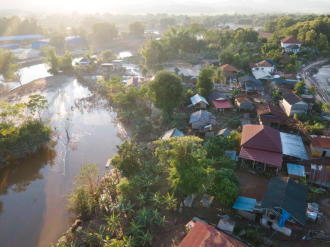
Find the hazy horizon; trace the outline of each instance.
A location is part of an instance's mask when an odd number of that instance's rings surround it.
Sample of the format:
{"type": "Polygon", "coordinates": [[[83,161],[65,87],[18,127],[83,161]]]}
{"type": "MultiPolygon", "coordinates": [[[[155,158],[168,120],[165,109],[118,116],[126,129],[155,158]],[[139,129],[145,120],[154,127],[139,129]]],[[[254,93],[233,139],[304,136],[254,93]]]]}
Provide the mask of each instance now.
{"type": "Polygon", "coordinates": [[[262,0],[255,0],[251,1],[243,0],[224,0],[209,2],[207,3],[201,0],[196,0],[189,2],[186,0],[170,0],[162,2],[160,1],[144,0],[138,1],[128,0],[123,3],[118,3],[118,1],[108,0],[109,1],[102,0],[86,1],[84,2],[76,0],[59,0],[46,3],[46,0],[1,0],[0,10],[7,10],[11,11],[16,10],[23,13],[42,13],[47,14],[61,11],[67,13],[75,11],[79,13],[93,13],[97,12],[101,13],[126,14],[166,13],[173,14],[209,14],[232,13],[236,12],[241,13],[277,13],[281,12],[324,13],[330,13],[330,1],[326,0],[278,0],[274,2],[262,0]]]}

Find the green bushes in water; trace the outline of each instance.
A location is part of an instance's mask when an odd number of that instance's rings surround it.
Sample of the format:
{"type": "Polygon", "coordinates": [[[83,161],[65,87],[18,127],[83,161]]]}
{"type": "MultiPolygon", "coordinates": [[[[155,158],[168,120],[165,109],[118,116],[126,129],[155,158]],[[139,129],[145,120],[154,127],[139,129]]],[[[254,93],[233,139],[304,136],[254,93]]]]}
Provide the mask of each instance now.
{"type": "Polygon", "coordinates": [[[0,163],[5,161],[9,158],[14,158],[21,157],[28,153],[34,152],[40,147],[50,141],[51,130],[50,126],[45,125],[43,122],[36,120],[28,120],[18,127],[8,125],[1,123],[0,126],[0,163]]]}
{"type": "Polygon", "coordinates": [[[19,103],[12,105],[6,102],[0,102],[0,165],[13,158],[22,157],[28,153],[34,152],[39,148],[49,142],[52,130],[41,119],[41,111],[49,106],[48,105],[47,101],[42,95],[30,95],[28,104],[19,103]],[[40,120],[35,120],[33,117],[34,117],[37,112],[40,120]]]}

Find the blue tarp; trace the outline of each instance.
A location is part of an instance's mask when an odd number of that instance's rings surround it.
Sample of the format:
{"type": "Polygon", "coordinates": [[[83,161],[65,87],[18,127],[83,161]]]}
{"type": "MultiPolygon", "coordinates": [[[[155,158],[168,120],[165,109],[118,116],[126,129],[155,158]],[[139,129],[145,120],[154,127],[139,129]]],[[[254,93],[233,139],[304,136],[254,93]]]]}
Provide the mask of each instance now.
{"type": "Polygon", "coordinates": [[[285,224],[286,220],[290,219],[292,216],[288,214],[285,210],[282,209],[282,218],[280,220],[278,225],[279,227],[283,227],[285,224]]]}

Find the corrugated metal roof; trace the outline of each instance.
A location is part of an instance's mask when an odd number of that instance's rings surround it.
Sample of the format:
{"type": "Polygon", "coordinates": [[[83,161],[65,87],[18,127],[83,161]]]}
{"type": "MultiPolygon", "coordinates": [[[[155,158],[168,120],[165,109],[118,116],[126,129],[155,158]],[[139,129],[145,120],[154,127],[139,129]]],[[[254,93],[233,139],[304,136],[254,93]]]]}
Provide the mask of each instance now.
{"type": "Polygon", "coordinates": [[[222,136],[227,137],[231,134],[231,131],[226,128],[225,129],[221,129],[216,135],[218,136],[222,136]]]}
{"type": "Polygon", "coordinates": [[[45,38],[41,35],[37,35],[38,34],[34,35],[26,35],[12,36],[8,36],[0,37],[0,41],[6,41],[17,40],[19,41],[27,39],[38,39],[45,38]]]}
{"type": "Polygon", "coordinates": [[[220,109],[233,108],[233,107],[230,101],[228,100],[214,100],[213,103],[216,109],[220,109]]]}
{"type": "Polygon", "coordinates": [[[198,110],[200,111],[197,111],[191,114],[190,121],[189,123],[193,123],[200,120],[201,121],[205,123],[210,123],[211,117],[211,113],[208,112],[203,110],[198,110]]]}
{"type": "Polygon", "coordinates": [[[280,133],[278,130],[262,125],[244,125],[243,128],[241,142],[241,146],[244,146],[245,148],[249,148],[262,150],[280,153],[282,154],[282,147],[281,142],[280,133]]]}
{"type": "Polygon", "coordinates": [[[203,102],[208,105],[208,103],[206,99],[202,96],[198,94],[197,94],[192,97],[190,99],[193,105],[195,105],[201,102],[203,102]]]}
{"type": "Polygon", "coordinates": [[[250,198],[239,196],[238,196],[233,206],[234,209],[242,210],[250,212],[253,212],[254,206],[258,204],[257,203],[256,199],[250,198]]]}
{"type": "Polygon", "coordinates": [[[293,93],[285,93],[287,94],[283,94],[282,97],[285,101],[286,101],[291,105],[295,104],[302,101],[302,99],[300,97],[293,93]]]}
{"type": "Polygon", "coordinates": [[[301,165],[293,164],[288,163],[287,166],[288,174],[290,175],[294,175],[302,177],[305,177],[305,167],[301,165]]]}
{"type": "Polygon", "coordinates": [[[288,155],[294,157],[306,160],[308,160],[308,158],[303,141],[302,140],[301,136],[280,132],[281,141],[283,153],[284,155],[288,155]]]}
{"type": "Polygon", "coordinates": [[[69,41],[73,40],[82,39],[82,37],[78,35],[76,36],[69,36],[65,38],[65,41],[69,41]]]}
{"type": "Polygon", "coordinates": [[[185,135],[182,132],[175,128],[167,131],[166,131],[162,138],[163,139],[168,139],[172,137],[182,137],[185,135]]]}
{"type": "Polygon", "coordinates": [[[306,206],[307,192],[307,188],[305,185],[297,183],[291,178],[285,177],[273,177],[270,181],[267,188],[266,192],[261,205],[261,209],[270,209],[274,210],[274,207],[279,207],[284,210],[303,225],[305,224],[306,218],[306,212],[307,204],[306,206]]]}
{"type": "Polygon", "coordinates": [[[14,44],[0,45],[0,48],[3,49],[10,49],[19,48],[19,44],[15,44],[17,43],[14,44]]]}
{"type": "Polygon", "coordinates": [[[282,153],[280,153],[268,151],[258,149],[248,148],[242,147],[239,156],[241,158],[251,160],[259,162],[266,164],[275,166],[280,167],[282,166],[282,153]]]}

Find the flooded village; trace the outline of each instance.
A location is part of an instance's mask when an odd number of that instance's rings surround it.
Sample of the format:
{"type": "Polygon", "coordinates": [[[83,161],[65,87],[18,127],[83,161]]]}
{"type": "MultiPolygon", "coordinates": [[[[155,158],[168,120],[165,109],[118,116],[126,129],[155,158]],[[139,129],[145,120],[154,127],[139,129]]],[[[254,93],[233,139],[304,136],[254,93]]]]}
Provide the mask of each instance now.
{"type": "MultiPolygon", "coordinates": [[[[329,187],[330,135],[329,44],[322,28],[314,28],[318,35],[315,44],[299,32],[300,22],[292,22],[279,33],[268,26],[268,21],[280,26],[279,21],[265,19],[254,25],[237,23],[235,17],[219,17],[212,22],[202,17],[196,17],[196,22],[178,17],[159,17],[155,25],[148,24],[150,15],[141,21],[136,20],[114,32],[102,22],[87,35],[67,28],[65,37],[22,35],[0,37],[1,60],[8,56],[7,50],[16,57],[3,68],[0,80],[0,137],[7,146],[0,147],[0,246],[224,246],[228,243],[232,246],[321,246],[329,241],[330,211],[329,187]],[[17,150],[29,150],[24,153],[9,153],[16,148],[15,138],[24,132],[25,123],[41,122],[43,131],[49,130],[46,140],[25,149],[20,146],[17,150]],[[19,65],[19,69],[10,72],[10,63],[19,65]]],[[[320,19],[303,16],[309,28],[320,19]]],[[[330,30],[329,17],[323,17],[325,30],[330,30]]]]}

